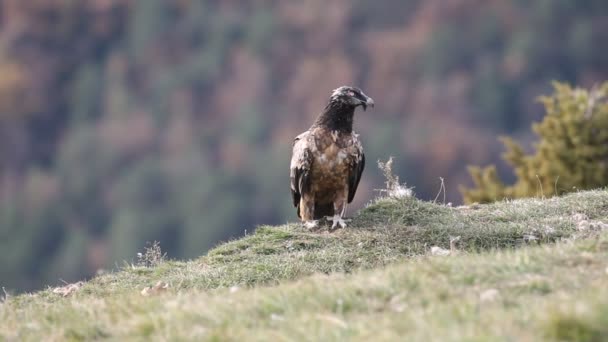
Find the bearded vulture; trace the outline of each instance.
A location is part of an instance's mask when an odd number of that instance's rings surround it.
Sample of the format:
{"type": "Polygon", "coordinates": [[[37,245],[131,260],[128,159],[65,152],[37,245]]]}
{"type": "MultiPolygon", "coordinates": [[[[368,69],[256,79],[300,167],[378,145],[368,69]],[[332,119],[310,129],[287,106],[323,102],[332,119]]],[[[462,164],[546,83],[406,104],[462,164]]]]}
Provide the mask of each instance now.
{"type": "Polygon", "coordinates": [[[346,225],[344,218],[347,204],[353,201],[365,164],[365,158],[360,140],[353,130],[353,118],[356,107],[361,106],[365,111],[368,106],[373,107],[375,102],[358,88],[347,86],[342,86],[333,91],[325,108],[317,118],[309,130],[297,136],[294,141],[290,170],[291,192],[294,205],[297,209],[297,214],[308,229],[312,229],[318,227],[318,220],[324,218],[333,222],[331,229],[335,229],[338,224],[343,229],[346,225]]]}

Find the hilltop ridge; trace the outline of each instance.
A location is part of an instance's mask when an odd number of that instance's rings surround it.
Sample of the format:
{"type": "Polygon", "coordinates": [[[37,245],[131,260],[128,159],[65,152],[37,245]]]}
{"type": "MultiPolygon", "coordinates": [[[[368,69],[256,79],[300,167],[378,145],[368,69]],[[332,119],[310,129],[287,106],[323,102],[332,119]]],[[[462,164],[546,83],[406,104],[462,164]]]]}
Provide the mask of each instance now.
{"type": "Polygon", "coordinates": [[[549,336],[565,340],[593,339],[607,333],[608,292],[603,285],[608,278],[608,192],[604,190],[571,193],[559,198],[518,200],[485,205],[454,207],[423,201],[410,197],[378,199],[357,214],[348,228],[331,233],[311,233],[296,224],[258,227],[254,233],[218,246],[202,257],[188,261],[163,260],[160,251],[145,263],[127,264],[121,270],[100,275],[63,293],[53,289],[8,298],[0,304],[0,338],[34,340],[41,338],[83,340],[98,338],[135,338],[227,340],[247,337],[258,341],[270,338],[307,340],[379,337],[387,340],[407,336],[416,339],[460,340],[470,338],[535,339],[549,336]]]}

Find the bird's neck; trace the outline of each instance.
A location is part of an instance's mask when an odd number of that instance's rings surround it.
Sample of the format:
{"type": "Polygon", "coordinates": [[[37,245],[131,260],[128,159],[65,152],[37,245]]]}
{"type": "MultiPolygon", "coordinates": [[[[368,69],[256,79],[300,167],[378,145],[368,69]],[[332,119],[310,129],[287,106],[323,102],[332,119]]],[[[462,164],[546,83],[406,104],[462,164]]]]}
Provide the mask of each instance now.
{"type": "Polygon", "coordinates": [[[353,122],[355,107],[353,106],[340,103],[330,102],[325,108],[324,110],[318,117],[312,127],[322,127],[332,131],[337,131],[347,133],[351,133],[353,129],[353,122]]]}

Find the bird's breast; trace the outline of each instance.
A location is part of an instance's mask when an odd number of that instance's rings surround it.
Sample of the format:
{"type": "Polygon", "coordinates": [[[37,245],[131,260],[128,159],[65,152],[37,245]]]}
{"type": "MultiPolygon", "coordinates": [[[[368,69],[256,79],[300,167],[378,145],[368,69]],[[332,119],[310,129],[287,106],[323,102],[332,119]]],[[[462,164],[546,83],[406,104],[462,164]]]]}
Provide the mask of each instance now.
{"type": "Polygon", "coordinates": [[[314,132],[314,141],[312,151],[314,158],[312,169],[314,175],[317,180],[324,179],[328,182],[335,182],[342,183],[348,176],[349,172],[349,168],[352,162],[354,144],[352,135],[342,135],[336,131],[329,131],[320,129],[314,132]]]}
{"type": "Polygon", "coordinates": [[[348,152],[335,144],[331,144],[324,149],[320,150],[316,153],[313,165],[313,173],[315,173],[321,178],[332,178],[336,180],[340,180],[347,177],[348,173],[349,157],[348,152]]]}

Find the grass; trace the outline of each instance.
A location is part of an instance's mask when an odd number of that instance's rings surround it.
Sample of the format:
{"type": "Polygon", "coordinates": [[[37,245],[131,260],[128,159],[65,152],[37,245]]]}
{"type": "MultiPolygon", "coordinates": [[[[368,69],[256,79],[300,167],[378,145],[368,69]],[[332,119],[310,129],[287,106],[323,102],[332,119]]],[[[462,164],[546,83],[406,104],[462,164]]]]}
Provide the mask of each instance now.
{"type": "Polygon", "coordinates": [[[608,225],[608,191],[595,190],[545,200],[531,199],[455,208],[418,200],[412,197],[380,199],[360,212],[348,228],[333,232],[311,233],[294,224],[275,227],[261,226],[254,234],[220,245],[201,258],[185,262],[160,260],[152,264],[128,265],[121,271],[98,276],[65,297],[48,290],[9,298],[0,305],[0,340],[89,340],[99,338],[215,340],[365,340],[373,337],[382,340],[525,340],[603,341],[608,334],[608,225]],[[450,256],[435,256],[429,251],[435,246],[450,256]],[[152,289],[146,297],[140,293],[145,287],[152,289]]]}

